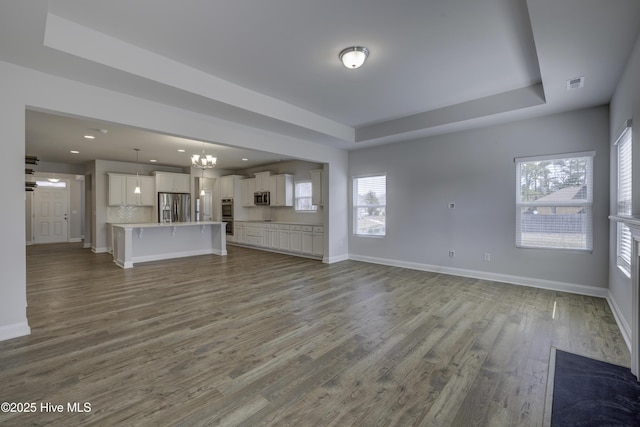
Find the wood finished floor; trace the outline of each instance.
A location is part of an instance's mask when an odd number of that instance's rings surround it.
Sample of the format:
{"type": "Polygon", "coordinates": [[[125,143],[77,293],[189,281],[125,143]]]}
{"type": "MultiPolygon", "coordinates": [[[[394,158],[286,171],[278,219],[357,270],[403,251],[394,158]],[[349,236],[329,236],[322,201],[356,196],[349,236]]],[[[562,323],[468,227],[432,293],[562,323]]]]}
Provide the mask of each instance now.
{"type": "Polygon", "coordinates": [[[208,256],[143,264],[126,271],[115,266],[109,254],[94,254],[76,244],[33,246],[27,248],[28,318],[33,334],[0,343],[0,401],[65,404],[69,402],[91,402],[90,413],[0,413],[0,425],[73,425],[369,426],[386,425],[409,426],[537,426],[542,425],[550,346],[627,366],[630,356],[605,300],[537,289],[350,261],[329,265],[306,259],[230,246],[228,257],[208,256]]]}

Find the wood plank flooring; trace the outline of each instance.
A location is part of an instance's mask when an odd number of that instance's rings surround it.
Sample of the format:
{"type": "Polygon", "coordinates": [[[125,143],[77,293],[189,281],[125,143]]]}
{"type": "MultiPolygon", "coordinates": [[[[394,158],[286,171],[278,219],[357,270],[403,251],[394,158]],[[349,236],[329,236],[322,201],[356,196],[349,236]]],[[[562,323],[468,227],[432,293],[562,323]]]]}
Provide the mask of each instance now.
{"type": "Polygon", "coordinates": [[[0,343],[0,402],[36,402],[37,413],[0,413],[0,425],[74,425],[367,426],[541,426],[551,346],[629,367],[629,354],[605,300],[538,289],[350,261],[329,265],[312,260],[230,246],[228,257],[203,256],[137,265],[133,270],[123,270],[114,265],[109,254],[94,254],[76,244],[32,246],[27,248],[28,318],[33,334],[0,343]],[[90,403],[90,413],[67,412],[67,402],[90,403]],[[41,403],[64,404],[65,412],[47,413],[40,410],[41,403]]]}

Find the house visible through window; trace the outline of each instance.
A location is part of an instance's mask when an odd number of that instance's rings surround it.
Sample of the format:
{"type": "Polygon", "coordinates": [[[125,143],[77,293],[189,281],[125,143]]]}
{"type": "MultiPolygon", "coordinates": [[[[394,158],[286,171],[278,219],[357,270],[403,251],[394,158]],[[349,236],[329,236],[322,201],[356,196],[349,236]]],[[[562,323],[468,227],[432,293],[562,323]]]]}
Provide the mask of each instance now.
{"type": "MultiPolygon", "coordinates": [[[[617,214],[624,216],[632,215],[632,130],[629,122],[616,142],[617,146],[617,163],[618,167],[617,182],[617,214]]],[[[622,223],[618,223],[617,228],[617,265],[627,276],[631,277],[631,255],[632,241],[629,227],[622,223]]]]}
{"type": "Polygon", "coordinates": [[[371,236],[384,236],[386,232],[386,175],[378,175],[374,176],[358,177],[353,178],[353,233],[356,235],[371,236]]]}
{"type": "Polygon", "coordinates": [[[516,246],[526,248],[541,248],[587,250],[592,250],[592,208],[593,152],[522,158],[515,159],[517,172],[516,217],[516,246]]]}
{"type": "Polygon", "coordinates": [[[295,183],[295,210],[301,212],[316,212],[318,207],[312,204],[312,185],[311,181],[300,181],[295,183]]]}

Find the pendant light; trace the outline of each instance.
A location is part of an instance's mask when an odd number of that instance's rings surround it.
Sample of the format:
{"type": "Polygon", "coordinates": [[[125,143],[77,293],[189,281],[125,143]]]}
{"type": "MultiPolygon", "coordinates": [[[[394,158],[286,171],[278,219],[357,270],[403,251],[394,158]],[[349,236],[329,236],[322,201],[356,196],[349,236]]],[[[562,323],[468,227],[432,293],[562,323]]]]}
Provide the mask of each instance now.
{"type": "Polygon", "coordinates": [[[200,196],[204,196],[205,194],[204,188],[202,188],[204,183],[204,169],[202,169],[202,173],[200,183],[199,183],[201,188],[200,195],[200,196]]]}
{"type": "MultiPolygon", "coordinates": [[[[141,191],[139,177],[138,170],[136,173],[136,186],[134,190],[134,194],[141,194],[141,191]]],[[[133,149],[136,151],[136,163],[138,163],[139,157],[139,153],[140,149],[138,148],[133,149]]],[[[138,169],[138,167],[135,168],[138,169]]]]}

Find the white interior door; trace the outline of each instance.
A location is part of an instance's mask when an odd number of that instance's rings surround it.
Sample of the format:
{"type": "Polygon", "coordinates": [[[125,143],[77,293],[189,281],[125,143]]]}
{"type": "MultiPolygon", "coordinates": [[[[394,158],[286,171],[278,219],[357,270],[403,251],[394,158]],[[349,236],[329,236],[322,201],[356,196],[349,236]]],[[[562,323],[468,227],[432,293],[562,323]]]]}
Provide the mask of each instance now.
{"type": "Polygon", "coordinates": [[[51,243],[64,242],[68,241],[68,189],[40,188],[35,189],[33,213],[34,218],[33,233],[33,239],[34,243],[51,243]]]}
{"type": "Polygon", "coordinates": [[[207,188],[204,192],[204,196],[201,196],[201,205],[200,207],[203,221],[213,221],[213,191],[207,188]]]}

